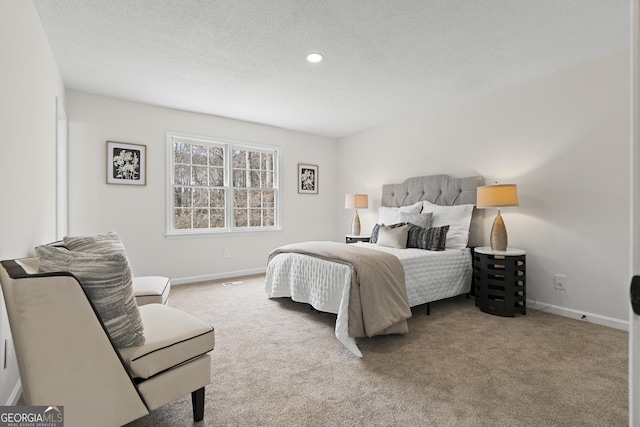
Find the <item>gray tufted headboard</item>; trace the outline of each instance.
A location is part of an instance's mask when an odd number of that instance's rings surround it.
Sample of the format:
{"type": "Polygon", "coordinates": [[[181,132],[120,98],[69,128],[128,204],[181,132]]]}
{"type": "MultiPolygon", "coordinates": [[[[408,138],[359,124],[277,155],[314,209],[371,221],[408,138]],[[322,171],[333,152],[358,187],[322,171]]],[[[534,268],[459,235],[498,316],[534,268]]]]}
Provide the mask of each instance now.
{"type": "MultiPolygon", "coordinates": [[[[449,206],[465,204],[476,204],[476,190],[478,186],[484,185],[484,177],[478,176],[459,178],[453,178],[447,175],[433,175],[429,176],[407,178],[402,184],[385,184],[382,188],[382,206],[394,207],[407,206],[423,200],[443,206],[449,206]]],[[[482,211],[474,209],[471,222],[469,243],[469,247],[482,246],[483,242],[483,218],[482,211]]]]}

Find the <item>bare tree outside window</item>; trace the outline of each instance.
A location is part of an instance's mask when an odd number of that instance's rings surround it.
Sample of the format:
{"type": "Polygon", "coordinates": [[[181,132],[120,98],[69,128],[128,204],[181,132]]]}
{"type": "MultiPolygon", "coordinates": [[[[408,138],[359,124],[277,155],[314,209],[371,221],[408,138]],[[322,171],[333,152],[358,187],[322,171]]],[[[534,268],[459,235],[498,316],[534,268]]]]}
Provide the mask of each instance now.
{"type": "Polygon", "coordinates": [[[245,144],[239,145],[199,137],[191,138],[172,134],[170,140],[172,187],[171,223],[168,232],[187,232],[249,230],[272,229],[277,227],[277,149],[250,146],[245,144]]]}

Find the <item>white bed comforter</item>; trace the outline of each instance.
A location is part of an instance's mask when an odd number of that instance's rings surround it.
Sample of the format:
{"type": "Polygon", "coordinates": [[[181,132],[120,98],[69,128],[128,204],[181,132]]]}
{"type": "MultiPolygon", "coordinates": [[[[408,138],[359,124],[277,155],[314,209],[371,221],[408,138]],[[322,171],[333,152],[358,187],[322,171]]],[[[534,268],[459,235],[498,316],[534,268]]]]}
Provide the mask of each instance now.
{"type": "MultiPolygon", "coordinates": [[[[292,253],[282,253],[273,258],[267,267],[265,290],[268,298],[289,297],[295,301],[311,304],[316,310],[337,314],[335,335],[345,347],[358,357],[363,357],[353,338],[348,335],[348,307],[351,282],[351,267],[346,265],[308,256],[292,253]]],[[[472,270],[472,261],[469,249],[454,249],[442,251],[429,251],[417,249],[400,249],[385,247],[367,243],[356,243],[365,247],[390,253],[396,256],[403,265],[409,305],[414,306],[470,292],[472,270]]]]}

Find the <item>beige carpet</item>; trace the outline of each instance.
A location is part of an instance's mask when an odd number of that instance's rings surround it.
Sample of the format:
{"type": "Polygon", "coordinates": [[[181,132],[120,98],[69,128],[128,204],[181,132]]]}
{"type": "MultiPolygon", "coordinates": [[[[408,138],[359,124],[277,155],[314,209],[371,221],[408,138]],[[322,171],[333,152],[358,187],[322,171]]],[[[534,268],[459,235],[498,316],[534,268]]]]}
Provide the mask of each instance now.
{"type": "MultiPolygon", "coordinates": [[[[169,303],[210,323],[216,328],[216,347],[212,354],[212,384],[206,388],[205,420],[197,426],[597,426],[623,426],[628,424],[627,369],[628,348],[626,332],[530,310],[526,316],[506,318],[481,313],[471,300],[461,297],[433,304],[429,317],[422,308],[414,309],[414,315],[409,321],[410,334],[357,340],[364,358],[357,358],[347,351],[334,336],[335,315],[317,312],[304,305],[286,299],[270,300],[264,296],[264,276],[243,277],[245,283],[227,286],[213,282],[173,287],[169,303]]],[[[128,426],[189,426],[193,424],[189,395],[134,422],[128,426]]]]}

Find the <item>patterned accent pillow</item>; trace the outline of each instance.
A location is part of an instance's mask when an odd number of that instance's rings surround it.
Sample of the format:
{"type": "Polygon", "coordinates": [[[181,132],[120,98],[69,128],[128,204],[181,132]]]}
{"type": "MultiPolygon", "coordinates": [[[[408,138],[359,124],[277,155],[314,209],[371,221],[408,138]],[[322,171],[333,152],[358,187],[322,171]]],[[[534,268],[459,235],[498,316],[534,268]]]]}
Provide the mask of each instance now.
{"type": "Polygon", "coordinates": [[[407,248],[415,248],[436,251],[443,251],[446,247],[446,237],[449,229],[449,224],[441,227],[429,228],[424,228],[411,224],[409,224],[407,243],[407,248]]]}
{"type": "Polygon", "coordinates": [[[389,227],[382,225],[379,230],[379,234],[377,244],[383,246],[406,249],[408,234],[408,229],[409,225],[405,225],[398,227],[389,227]]]}
{"type": "MultiPolygon", "coordinates": [[[[64,245],[68,250],[93,254],[109,255],[117,253],[122,254],[129,263],[125,248],[119,236],[116,232],[112,231],[105,234],[100,234],[93,236],[65,236],[63,240],[64,245]]],[[[130,263],[128,267],[132,270],[130,263]]]]}
{"type": "Polygon", "coordinates": [[[44,245],[36,248],[37,255],[39,259],[39,273],[64,271],[72,273],[79,281],[87,296],[94,306],[106,329],[116,347],[124,347],[142,345],[145,341],[143,326],[133,292],[131,271],[126,257],[120,253],[114,253],[106,255],[72,251],[62,248],[44,245]]]}
{"type": "Polygon", "coordinates": [[[400,213],[400,218],[402,222],[411,224],[419,226],[423,228],[430,228],[432,223],[433,213],[429,212],[430,213],[405,213],[400,213]]]}
{"type": "MultiPolygon", "coordinates": [[[[383,224],[376,224],[373,229],[370,238],[369,242],[372,243],[377,243],[378,240],[379,230],[381,226],[386,226],[383,224]]],[[[387,227],[391,228],[395,228],[400,227],[406,225],[406,223],[397,223],[387,226],[387,227]]]]}
{"type": "Polygon", "coordinates": [[[126,252],[123,243],[116,232],[109,232],[105,234],[93,236],[65,236],[63,239],[64,244],[67,249],[74,251],[89,253],[108,255],[108,254],[119,253],[126,257],[126,252]]]}
{"type": "Polygon", "coordinates": [[[401,223],[400,213],[420,213],[422,209],[422,202],[420,201],[408,206],[396,207],[390,207],[380,206],[378,209],[378,223],[392,224],[401,223]]]}

